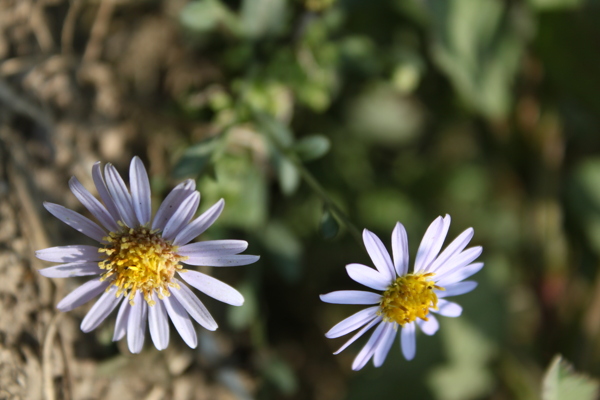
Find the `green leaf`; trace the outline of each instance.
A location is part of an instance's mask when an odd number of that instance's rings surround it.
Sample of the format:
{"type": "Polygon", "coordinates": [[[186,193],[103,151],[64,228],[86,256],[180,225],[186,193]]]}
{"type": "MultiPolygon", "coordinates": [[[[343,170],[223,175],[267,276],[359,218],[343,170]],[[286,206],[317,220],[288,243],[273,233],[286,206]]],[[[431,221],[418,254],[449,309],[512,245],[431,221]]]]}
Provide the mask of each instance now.
{"type": "Polygon", "coordinates": [[[298,170],[294,164],[284,157],[277,157],[275,162],[279,181],[281,190],[283,194],[288,196],[293,194],[299,186],[300,182],[300,176],[298,170]]]}
{"type": "Polygon", "coordinates": [[[403,50],[398,53],[398,60],[391,77],[391,81],[396,90],[405,95],[412,93],[418,86],[424,73],[424,63],[418,55],[409,51],[403,50]]]}
{"type": "Polygon", "coordinates": [[[351,131],[368,141],[377,142],[386,145],[406,144],[416,139],[421,132],[425,120],[424,109],[420,104],[407,97],[398,95],[397,91],[389,84],[376,84],[368,88],[349,102],[347,114],[351,131]]]}
{"type": "Polygon", "coordinates": [[[540,11],[552,10],[571,9],[575,9],[585,4],[585,0],[529,0],[529,4],[534,8],[540,11]]]}
{"type": "Polygon", "coordinates": [[[328,138],[322,135],[313,135],[302,138],[293,146],[293,149],[301,160],[305,162],[314,160],[322,157],[330,151],[331,144],[328,138]]]}
{"type": "Polygon", "coordinates": [[[261,112],[256,112],[255,115],[260,129],[266,133],[266,138],[272,143],[271,148],[272,160],[277,171],[278,176],[281,189],[286,196],[294,193],[298,187],[300,182],[300,175],[295,165],[281,152],[291,147],[294,141],[294,136],[290,129],[277,119],[268,114],[261,112]]]}
{"type": "Polygon", "coordinates": [[[208,164],[215,150],[220,142],[220,136],[216,136],[204,140],[186,149],[182,156],[173,169],[173,176],[176,178],[180,178],[192,176],[196,176],[202,173],[204,169],[208,164]]]}
{"type": "Polygon", "coordinates": [[[286,25],[286,0],[244,0],[241,11],[241,20],[242,30],[245,35],[251,38],[258,38],[269,35],[281,34],[286,25]]]}
{"type": "Polygon", "coordinates": [[[237,227],[249,230],[254,230],[263,225],[267,217],[267,183],[263,171],[254,163],[249,154],[233,156],[226,154],[214,161],[214,179],[205,174],[198,183],[198,188],[202,194],[203,204],[211,204],[223,198],[227,205],[218,221],[223,225],[237,227]]]}
{"type": "Polygon", "coordinates": [[[235,31],[237,25],[236,16],[224,5],[218,0],[199,0],[187,4],[182,10],[180,14],[180,20],[182,25],[186,28],[198,33],[206,33],[214,30],[222,24],[235,31]]]}
{"type": "Polygon", "coordinates": [[[285,148],[289,148],[293,144],[294,140],[294,136],[291,130],[285,125],[281,122],[270,115],[263,112],[257,112],[254,114],[260,128],[264,131],[268,132],[269,139],[273,140],[277,140],[278,144],[285,148]]]}
{"type": "Polygon", "coordinates": [[[575,178],[577,182],[586,193],[589,199],[598,210],[600,210],[600,158],[596,157],[585,160],[578,165],[575,171],[575,178]]]}
{"type": "Polygon", "coordinates": [[[584,231],[588,242],[595,253],[600,255],[600,158],[594,157],[580,162],[574,169],[573,175],[569,183],[569,187],[568,196],[569,200],[568,205],[571,211],[577,218],[584,231]]]}
{"type": "Polygon", "coordinates": [[[437,367],[432,370],[428,378],[432,390],[436,394],[435,398],[441,400],[460,400],[482,398],[491,391],[494,385],[494,379],[487,365],[496,352],[495,346],[485,334],[465,320],[466,319],[445,319],[444,329],[440,331],[443,340],[448,353],[448,363],[437,367]]]}
{"type": "Polygon", "coordinates": [[[271,358],[264,367],[262,371],[264,377],[278,388],[280,392],[286,395],[290,395],[296,392],[298,384],[297,379],[292,368],[284,361],[278,358],[271,358]]]}
{"type": "Polygon", "coordinates": [[[326,239],[330,239],[334,237],[338,234],[339,230],[339,225],[338,223],[329,210],[325,210],[321,218],[320,225],[320,231],[322,236],[326,239]]]}
{"type": "Polygon", "coordinates": [[[529,22],[517,19],[526,16],[516,10],[510,10],[501,2],[494,0],[451,0],[442,2],[429,2],[431,20],[435,34],[432,46],[434,60],[447,75],[456,89],[468,106],[488,117],[501,117],[507,114],[510,109],[512,101],[512,85],[519,68],[521,56],[530,33],[528,30],[529,22]]]}
{"type": "Polygon", "coordinates": [[[543,379],[542,388],[542,400],[570,400],[574,399],[581,400],[596,400],[600,389],[597,381],[586,376],[575,372],[570,364],[563,359],[561,355],[556,355],[553,359],[543,379]]]}

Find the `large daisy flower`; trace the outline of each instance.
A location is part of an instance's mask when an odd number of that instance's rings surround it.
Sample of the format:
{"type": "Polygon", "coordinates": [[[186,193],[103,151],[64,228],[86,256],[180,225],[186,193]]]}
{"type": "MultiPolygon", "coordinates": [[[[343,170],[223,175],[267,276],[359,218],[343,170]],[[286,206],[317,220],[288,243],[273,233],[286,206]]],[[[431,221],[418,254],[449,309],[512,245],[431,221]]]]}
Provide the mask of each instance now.
{"type": "Polygon", "coordinates": [[[440,253],[450,225],[450,215],[433,221],[426,232],[418,249],[413,272],[408,272],[409,257],[407,235],[403,224],[397,223],[392,234],[392,249],[393,261],[381,240],[373,233],[365,229],[363,233],[363,240],[367,251],[376,269],[360,264],[348,264],[346,268],[349,276],[358,283],[380,292],[350,290],[333,292],[320,296],[322,301],[330,303],[372,305],[339,322],[324,335],[329,338],[336,338],[362,328],[334,354],[340,353],[372,327],[376,327],[370,338],[354,360],[352,369],[359,370],[372,358],[375,368],[382,365],[393,343],[396,333],[400,329],[400,341],[402,352],[407,360],[413,359],[416,352],[416,325],[427,335],[434,335],[440,326],[433,313],[448,317],[458,317],[462,311],[461,306],[444,298],[471,292],[477,285],[475,281],[463,281],[483,268],[483,263],[473,263],[483,251],[479,245],[465,250],[474,233],[472,228],[467,229],[440,253]]]}
{"type": "Polygon", "coordinates": [[[175,187],[167,196],[152,220],[150,187],[146,168],[137,156],[130,163],[130,191],[113,165],[105,165],[103,177],[99,161],[93,166],[92,175],[101,203],[73,176],[69,182],[71,191],[98,221],[100,225],[74,211],[57,204],[44,203],[45,208],[58,219],[99,243],[100,247],[85,245],[74,245],[54,247],[37,251],[36,256],[40,259],[63,264],[39,270],[43,276],[54,278],[97,276],[75,289],[58,303],[57,308],[64,312],[72,310],[100,295],[81,323],[81,331],[88,332],[99,326],[114,309],[118,308],[113,340],[117,341],[127,335],[128,347],[132,353],[139,353],[143,346],[148,321],[151,339],[158,350],[166,349],[169,342],[169,318],[186,343],[194,349],[197,344],[197,336],[190,317],[209,330],[216,330],[217,324],[204,305],[192,291],[188,285],[220,301],[236,306],[244,304],[243,296],[234,288],[210,276],[196,271],[183,269],[182,263],[195,266],[233,266],[250,264],[258,260],[259,256],[238,254],[247,249],[247,242],[239,240],[218,240],[189,243],[214,223],[223,209],[225,203],[222,199],[197,218],[192,220],[199,206],[200,196],[193,180],[188,180],[175,187]]]}

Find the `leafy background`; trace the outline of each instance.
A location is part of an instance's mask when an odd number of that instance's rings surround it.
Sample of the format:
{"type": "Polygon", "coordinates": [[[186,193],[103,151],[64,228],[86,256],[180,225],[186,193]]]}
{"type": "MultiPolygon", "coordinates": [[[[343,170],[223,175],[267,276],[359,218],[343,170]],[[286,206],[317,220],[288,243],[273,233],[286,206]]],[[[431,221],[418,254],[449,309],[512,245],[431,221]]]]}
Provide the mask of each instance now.
{"type": "Polygon", "coordinates": [[[332,399],[400,398],[450,400],[487,399],[595,399],[600,371],[600,151],[599,9],[597,2],[581,0],[393,0],[44,0],[0,0],[0,225],[0,398],[146,399],[332,399]],[[47,281],[34,272],[43,265],[31,257],[32,250],[83,240],[42,211],[42,199],[81,209],[67,189],[68,176],[75,175],[89,186],[92,162],[112,162],[124,173],[132,155],[140,155],[151,173],[155,205],[182,178],[195,178],[202,194],[202,210],[224,197],[226,210],[203,239],[236,238],[248,240],[251,254],[261,254],[258,264],[211,272],[243,292],[247,303],[237,309],[206,300],[221,327],[215,334],[202,332],[198,350],[187,349],[174,334],[170,348],[160,354],[148,344],[142,355],[130,356],[124,345],[111,343],[111,321],[87,336],[77,330],[85,309],[58,317],[52,305],[78,282],[47,281]],[[424,231],[434,217],[448,213],[453,217],[450,238],[472,226],[486,266],[476,277],[480,287],[459,299],[465,310],[459,319],[444,319],[435,337],[418,336],[416,360],[405,362],[396,344],[383,367],[351,372],[350,365],[360,343],[333,357],[343,339],[325,340],[323,333],[358,307],[321,304],[317,295],[334,290],[361,288],[347,277],[343,267],[350,262],[371,263],[346,222],[376,232],[387,245],[396,220],[407,226],[412,258],[424,231]]]}

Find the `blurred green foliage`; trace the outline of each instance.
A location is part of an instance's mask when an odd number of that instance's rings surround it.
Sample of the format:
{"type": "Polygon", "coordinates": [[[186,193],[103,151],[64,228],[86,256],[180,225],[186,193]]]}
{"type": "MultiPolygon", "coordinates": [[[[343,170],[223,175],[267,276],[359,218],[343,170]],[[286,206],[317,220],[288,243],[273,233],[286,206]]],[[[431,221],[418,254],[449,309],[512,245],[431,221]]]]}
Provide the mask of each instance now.
{"type": "Polygon", "coordinates": [[[574,372],[572,366],[563,360],[561,356],[555,356],[546,373],[543,381],[542,396],[542,400],[583,399],[596,399],[599,392],[599,386],[597,382],[574,372]]]}
{"type": "MultiPolygon", "coordinates": [[[[582,0],[535,0],[525,1],[465,0],[432,1],[420,0],[375,1],[344,0],[191,0],[178,15],[184,40],[219,72],[216,78],[175,98],[181,116],[205,124],[204,135],[190,135],[187,147],[178,149],[172,175],[197,179],[205,205],[224,197],[227,205],[218,226],[244,232],[262,258],[259,266],[246,268],[240,281],[247,305],[229,312],[231,328],[251,332],[252,348],[262,356],[258,370],[266,385],[258,394],[262,398],[342,399],[387,398],[477,399],[592,398],[583,394],[568,398],[561,394],[577,381],[556,361],[546,374],[542,398],[542,374],[556,352],[564,354],[580,371],[600,375],[600,281],[597,270],[600,253],[600,81],[596,78],[600,57],[595,45],[600,39],[600,10],[594,2],[582,0]],[[389,247],[392,227],[399,220],[407,227],[412,256],[430,220],[447,213],[453,217],[450,238],[472,225],[475,229],[474,245],[483,245],[486,268],[475,277],[480,287],[459,299],[465,310],[460,320],[441,320],[441,330],[434,338],[419,336],[415,361],[405,362],[395,345],[384,367],[349,373],[351,361],[360,344],[336,357],[329,355],[341,342],[325,340],[321,334],[357,308],[319,304],[317,294],[339,289],[361,289],[345,275],[344,264],[371,262],[353,237],[351,224],[375,231],[389,247]]],[[[595,386],[585,381],[578,390],[588,393],[595,386]]]]}

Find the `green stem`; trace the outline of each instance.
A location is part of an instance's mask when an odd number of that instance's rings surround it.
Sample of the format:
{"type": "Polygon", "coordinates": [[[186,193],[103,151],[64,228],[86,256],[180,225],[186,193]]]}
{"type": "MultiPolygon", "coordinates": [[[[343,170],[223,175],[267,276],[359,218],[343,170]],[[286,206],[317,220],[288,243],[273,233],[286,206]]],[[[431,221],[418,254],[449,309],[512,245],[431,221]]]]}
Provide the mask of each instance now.
{"type": "Polygon", "coordinates": [[[276,137],[271,132],[267,132],[272,142],[280,153],[288,159],[297,169],[303,179],[321,199],[325,205],[331,212],[333,216],[337,219],[339,223],[347,229],[353,237],[361,246],[363,245],[362,236],[359,230],[352,223],[347,216],[335,203],[329,196],[326,191],[311,173],[307,169],[295,153],[288,148],[282,145],[276,137]]]}
{"type": "Polygon", "coordinates": [[[363,244],[362,236],[357,228],[352,223],[347,216],[333,201],[328,195],[326,191],[314,177],[295,156],[293,157],[288,157],[292,163],[296,166],[305,182],[306,182],[321,199],[334,216],[350,233],[358,243],[362,246],[363,244]]]}

